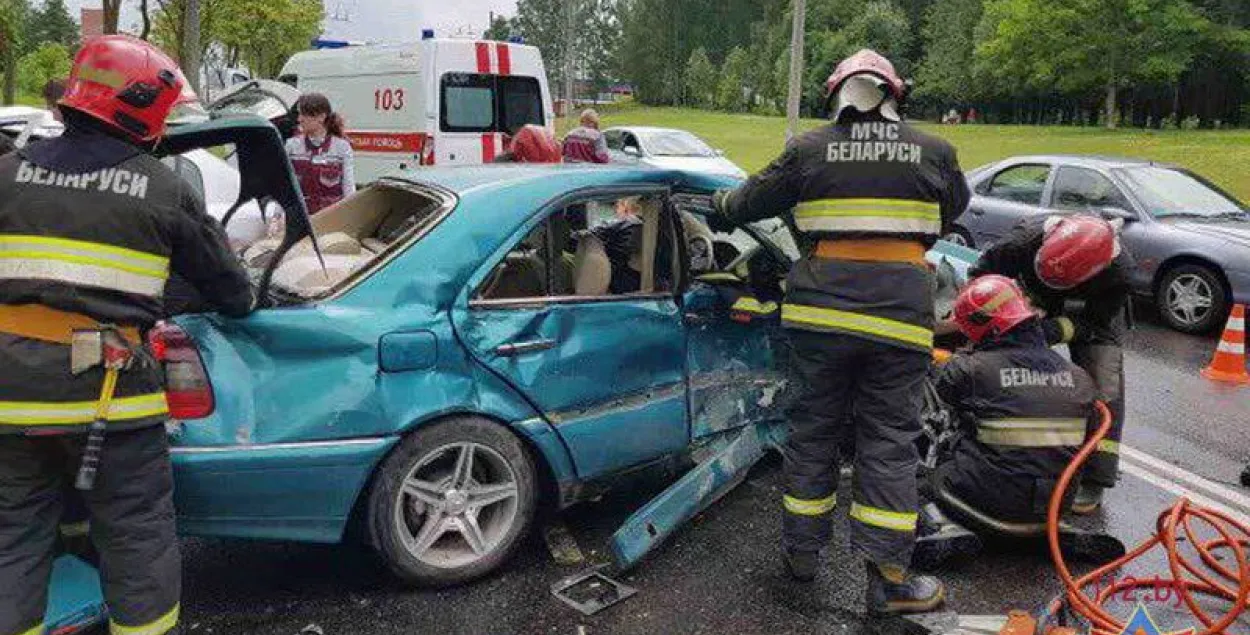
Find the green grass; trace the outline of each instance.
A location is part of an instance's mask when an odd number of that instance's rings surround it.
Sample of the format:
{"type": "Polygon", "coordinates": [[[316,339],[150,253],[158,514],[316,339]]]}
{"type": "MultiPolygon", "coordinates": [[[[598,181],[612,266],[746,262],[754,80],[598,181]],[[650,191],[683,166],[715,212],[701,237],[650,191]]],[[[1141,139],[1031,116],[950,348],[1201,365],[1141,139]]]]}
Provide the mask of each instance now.
{"type": "MultiPolygon", "coordinates": [[[[1014,155],[1046,153],[1064,153],[1127,156],[1179,164],[1200,173],[1244,200],[1250,200],[1250,130],[1216,131],[1178,131],[1108,130],[1093,128],[973,125],[948,126],[925,124],[925,129],[946,139],[956,146],[962,166],[967,169],[1014,155]]],[[[606,109],[602,114],[602,127],[618,125],[648,125],[686,129],[703,138],[749,172],[758,170],[779,153],[784,143],[785,118],[743,115],[674,108],[658,108],[630,105],[606,109]]],[[[563,119],[557,123],[561,134],[571,127],[571,122],[563,119]]],[[[819,120],[802,120],[805,129],[821,125],[819,120]]]]}

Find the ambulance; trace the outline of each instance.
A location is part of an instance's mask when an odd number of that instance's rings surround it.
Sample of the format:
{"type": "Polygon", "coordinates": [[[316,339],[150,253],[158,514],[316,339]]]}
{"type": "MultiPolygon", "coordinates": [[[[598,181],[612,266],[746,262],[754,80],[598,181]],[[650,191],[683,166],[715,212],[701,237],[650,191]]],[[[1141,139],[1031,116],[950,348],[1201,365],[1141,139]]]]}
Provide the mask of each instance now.
{"type": "Polygon", "coordinates": [[[295,87],[301,93],[317,92],[327,95],[334,109],[343,116],[355,156],[355,175],[362,186],[393,170],[425,165],[463,165],[489,163],[508,148],[512,135],[524,124],[538,124],[554,132],[554,112],[543,62],[539,49],[513,41],[507,42],[436,38],[428,29],[416,43],[334,47],[298,52],[284,65],[278,80],[295,87]]]}

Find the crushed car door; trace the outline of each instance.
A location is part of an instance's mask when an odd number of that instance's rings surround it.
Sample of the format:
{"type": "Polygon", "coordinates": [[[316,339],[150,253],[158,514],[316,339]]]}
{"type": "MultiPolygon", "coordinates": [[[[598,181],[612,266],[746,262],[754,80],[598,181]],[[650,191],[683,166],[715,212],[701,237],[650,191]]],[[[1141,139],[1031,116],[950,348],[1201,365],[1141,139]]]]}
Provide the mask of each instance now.
{"type": "Polygon", "coordinates": [[[781,282],[789,268],[788,257],[764,246],[747,227],[728,234],[712,232],[700,204],[705,197],[696,194],[677,194],[672,199],[682,222],[683,236],[688,251],[691,283],[683,294],[684,319],[687,325],[687,354],[692,439],[699,439],[753,423],[782,417],[780,398],[787,384],[785,374],[785,342],[780,323],[781,282]]]}
{"type": "Polygon", "coordinates": [[[589,480],[681,451],[688,444],[684,328],[674,289],[677,277],[675,229],[664,208],[665,191],[652,187],[593,192],[558,202],[534,217],[497,258],[472,279],[466,309],[456,311],[456,331],[478,361],[511,383],[554,426],[568,447],[580,478],[589,480]]]}

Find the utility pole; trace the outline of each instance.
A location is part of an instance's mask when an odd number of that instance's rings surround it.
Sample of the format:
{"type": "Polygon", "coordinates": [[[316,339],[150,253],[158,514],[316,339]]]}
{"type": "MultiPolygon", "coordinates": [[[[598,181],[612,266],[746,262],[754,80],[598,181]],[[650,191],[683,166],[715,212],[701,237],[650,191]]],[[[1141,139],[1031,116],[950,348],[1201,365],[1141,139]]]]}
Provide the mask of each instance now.
{"type": "Polygon", "coordinates": [[[183,72],[192,89],[198,94],[200,93],[201,41],[200,16],[200,0],[186,0],[186,11],[184,17],[184,35],[181,56],[183,72]]]}
{"type": "Polygon", "coordinates": [[[572,117],[574,92],[575,44],[574,25],[575,7],[577,0],[566,0],[565,57],[565,82],[566,116],[572,117]]]}
{"type": "Polygon", "coordinates": [[[787,107],[787,122],[786,142],[798,134],[800,101],[802,92],[802,79],[804,64],[805,0],[793,0],[793,16],[787,107]]]}

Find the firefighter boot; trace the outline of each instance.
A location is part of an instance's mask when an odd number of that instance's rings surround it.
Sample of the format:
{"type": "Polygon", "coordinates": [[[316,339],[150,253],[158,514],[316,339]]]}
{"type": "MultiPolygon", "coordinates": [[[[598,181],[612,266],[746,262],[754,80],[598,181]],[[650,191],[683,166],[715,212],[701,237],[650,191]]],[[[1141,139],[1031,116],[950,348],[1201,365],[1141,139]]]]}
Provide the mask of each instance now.
{"type": "Polygon", "coordinates": [[[1090,515],[1097,511],[1101,506],[1104,492],[1104,488],[1096,485],[1092,485],[1082,484],[1079,488],[1071,507],[1072,512],[1079,515],[1090,515]]]}
{"type": "Polygon", "coordinates": [[[983,544],[979,536],[945,516],[935,504],[929,503],[921,508],[919,516],[919,533],[912,559],[912,568],[921,571],[933,571],[952,558],[970,556],[980,552],[983,544]]]}
{"type": "Polygon", "coordinates": [[[810,582],[814,580],[819,562],[819,551],[803,551],[786,548],[784,558],[787,571],[792,578],[800,582],[810,582]]]}
{"type": "Polygon", "coordinates": [[[946,593],[945,587],[936,577],[912,575],[905,568],[895,565],[879,565],[867,561],[867,608],[869,615],[874,617],[931,612],[944,604],[946,593]]]}

